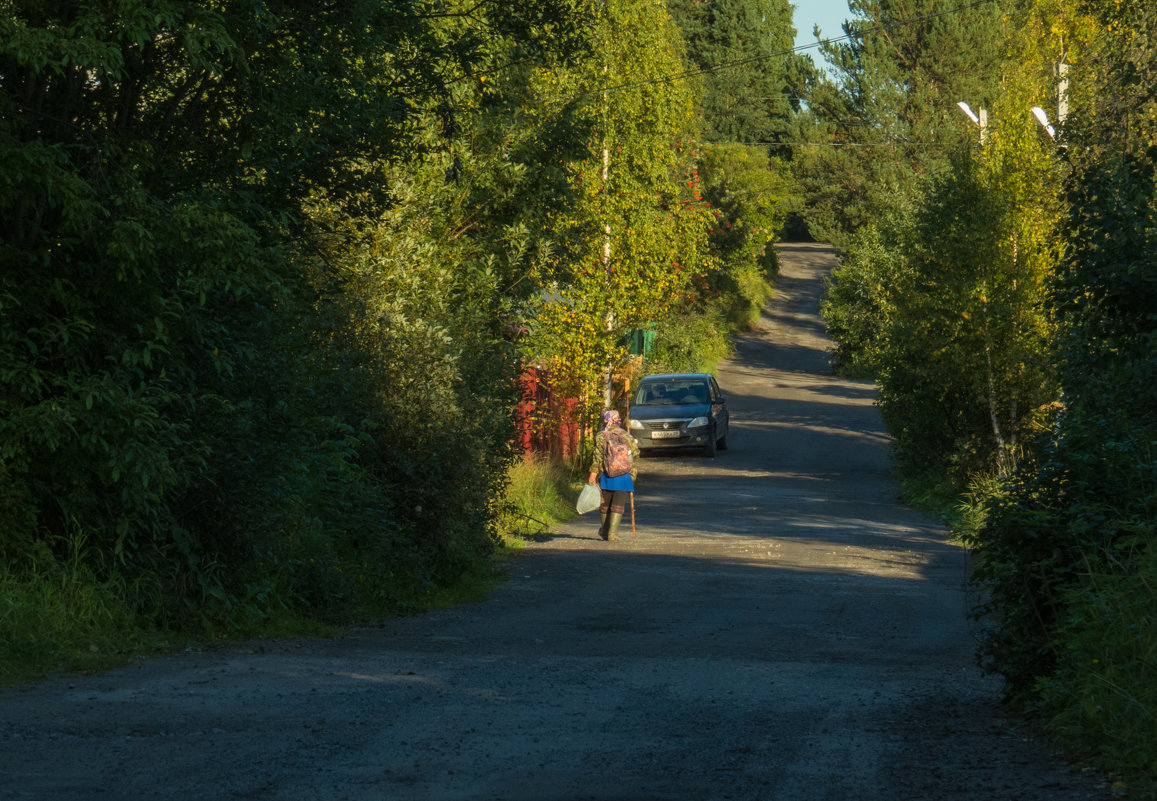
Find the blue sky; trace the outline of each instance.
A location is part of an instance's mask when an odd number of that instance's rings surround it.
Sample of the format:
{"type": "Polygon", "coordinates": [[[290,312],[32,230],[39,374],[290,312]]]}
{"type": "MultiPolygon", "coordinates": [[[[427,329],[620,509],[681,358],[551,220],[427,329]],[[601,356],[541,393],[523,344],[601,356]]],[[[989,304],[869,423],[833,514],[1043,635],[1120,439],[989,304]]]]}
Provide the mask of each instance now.
{"type": "MultiPolygon", "coordinates": [[[[824,39],[843,36],[842,24],[845,19],[852,16],[847,4],[847,0],[795,0],[794,23],[797,32],[795,42],[796,46],[811,44],[816,41],[812,34],[813,28],[817,23],[821,28],[824,39]]],[[[818,65],[822,60],[817,48],[801,51],[811,56],[818,65]]]]}

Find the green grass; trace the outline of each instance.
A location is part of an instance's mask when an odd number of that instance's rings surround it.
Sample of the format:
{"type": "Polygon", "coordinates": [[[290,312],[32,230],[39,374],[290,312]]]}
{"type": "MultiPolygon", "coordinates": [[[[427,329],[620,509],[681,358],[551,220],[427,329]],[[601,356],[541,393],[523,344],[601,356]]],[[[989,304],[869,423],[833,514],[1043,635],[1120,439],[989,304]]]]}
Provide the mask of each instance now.
{"type": "Polygon", "coordinates": [[[171,639],[166,633],[156,631],[132,610],[127,600],[136,590],[115,575],[109,579],[100,579],[83,561],[79,544],[64,562],[43,564],[19,573],[0,567],[0,684],[32,680],[54,671],[83,672],[104,670],[122,664],[131,653],[148,652],[169,647],[171,639]]]}
{"type": "Polygon", "coordinates": [[[579,475],[582,465],[562,463],[542,456],[529,455],[516,462],[510,470],[506,501],[499,515],[499,526],[504,542],[511,547],[517,547],[528,539],[548,533],[551,527],[576,517],[574,505],[583,480],[579,475]]]}
{"type": "Polygon", "coordinates": [[[462,604],[476,603],[486,600],[496,588],[502,584],[507,574],[506,566],[521,548],[521,542],[502,542],[497,547],[492,560],[473,563],[458,580],[447,586],[433,586],[415,600],[414,611],[431,611],[450,608],[462,604]]]}
{"type": "Polygon", "coordinates": [[[901,490],[901,499],[904,504],[943,524],[954,527],[962,517],[962,492],[947,476],[933,472],[917,473],[897,469],[897,475],[901,490]]]}
{"type": "MultiPolygon", "coordinates": [[[[18,570],[0,565],[0,686],[43,679],[46,675],[98,672],[121,666],[136,655],[146,655],[187,647],[218,647],[243,638],[266,638],[334,635],[341,627],[294,610],[291,604],[277,601],[279,590],[269,580],[256,582],[261,597],[236,600],[229,615],[207,614],[186,630],[172,631],[159,628],[156,621],[164,615],[148,613],[166,603],[160,587],[130,582],[86,548],[83,532],[78,528],[62,549],[68,556],[57,560],[46,545],[35,563],[18,570]]],[[[390,608],[351,610],[344,621],[401,613],[414,613],[484,600],[505,577],[506,565],[526,541],[548,533],[552,526],[575,517],[574,501],[581,486],[583,466],[530,456],[518,461],[510,470],[508,491],[498,515],[498,540],[492,557],[469,557],[463,575],[446,586],[428,583],[394,600],[390,608]]]]}

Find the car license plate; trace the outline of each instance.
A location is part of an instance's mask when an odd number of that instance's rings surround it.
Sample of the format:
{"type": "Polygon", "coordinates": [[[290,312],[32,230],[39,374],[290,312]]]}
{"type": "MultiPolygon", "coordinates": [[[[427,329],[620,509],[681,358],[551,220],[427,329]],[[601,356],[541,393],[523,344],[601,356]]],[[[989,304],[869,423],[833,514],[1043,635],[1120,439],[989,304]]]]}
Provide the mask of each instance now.
{"type": "Polygon", "coordinates": [[[681,432],[677,430],[658,430],[651,432],[651,438],[655,439],[678,438],[681,434],[681,432]]]}

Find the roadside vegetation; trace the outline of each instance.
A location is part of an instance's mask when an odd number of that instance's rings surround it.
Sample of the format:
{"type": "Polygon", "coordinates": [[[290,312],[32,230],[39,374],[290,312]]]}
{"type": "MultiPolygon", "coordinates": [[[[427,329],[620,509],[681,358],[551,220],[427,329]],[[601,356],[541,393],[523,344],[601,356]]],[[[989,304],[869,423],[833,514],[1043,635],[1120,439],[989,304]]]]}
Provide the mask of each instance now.
{"type": "Polygon", "coordinates": [[[580,474],[585,468],[584,460],[578,457],[568,462],[532,454],[519,459],[512,465],[503,508],[499,510],[499,523],[504,543],[509,547],[518,547],[526,541],[548,533],[552,526],[576,517],[575,499],[586,477],[580,474]]]}
{"type": "Polygon", "coordinates": [[[814,232],[839,244],[843,254],[825,305],[840,368],[879,380],[881,409],[895,440],[897,467],[911,496],[953,522],[955,534],[973,552],[984,602],[978,611],[992,623],[982,654],[988,667],[1005,677],[1008,700],[1031,712],[1073,753],[1115,776],[1117,790],[1137,798],[1157,798],[1157,599],[1154,569],[1157,516],[1157,400],[1154,396],[1157,264],[1157,11],[1150,2],[1034,0],[973,4],[955,14],[932,2],[917,4],[916,23],[883,33],[887,4],[853,1],[852,40],[830,47],[838,74],[809,95],[814,127],[830,130],[837,141],[894,140],[896,148],[822,151],[800,158],[814,232]],[[958,100],[986,113],[983,130],[957,109],[958,100]],[[1029,113],[1034,106],[1046,112],[1051,132],[1029,113]],[[854,200],[846,205],[823,187],[838,187],[854,200]],[[856,121],[857,127],[827,124],[822,119],[856,121]],[[893,150],[919,147],[897,160],[893,150]]]}
{"type": "Polygon", "coordinates": [[[594,422],[606,373],[625,360],[632,335],[648,334],[645,371],[710,369],[758,314],[777,272],[773,247],[788,218],[842,254],[824,308],[842,371],[875,378],[909,499],[946,517],[975,556],[991,629],[982,656],[1007,682],[1008,697],[1135,797],[1157,797],[1157,522],[1157,188],[1157,10],[1147,0],[993,0],[975,3],[852,1],[846,38],[824,45],[830,76],[795,52],[788,0],[559,0],[507,2],[355,0],[341,4],[191,0],[15,0],[0,10],[0,538],[0,682],[106,666],[131,655],[239,637],[308,632],[480,597],[508,550],[568,516],[583,466],[523,457],[512,445],[521,371],[533,366],[579,404],[580,425],[594,422]],[[1051,133],[1028,112],[1045,110],[1051,133]]]}
{"type": "Polygon", "coordinates": [[[248,4],[188,0],[72,1],[7,3],[0,16],[0,462],[0,680],[106,665],[129,654],[240,637],[327,631],[326,627],[425,609],[483,592],[507,549],[570,513],[575,467],[522,457],[512,446],[520,372],[531,365],[581,404],[580,423],[593,421],[605,371],[625,358],[631,332],[654,331],[656,367],[703,368],[726,355],[729,335],[759,311],[775,274],[773,243],[798,193],[781,147],[743,142],[781,142],[800,100],[789,79],[811,63],[789,52],[793,33],[785,0],[704,3],[572,0],[503,3],[355,1],[338,6],[269,0],[248,4]],[[707,123],[724,90],[749,98],[723,132],[707,123]],[[736,61],[724,84],[694,76],[696,64],[736,61]]]}

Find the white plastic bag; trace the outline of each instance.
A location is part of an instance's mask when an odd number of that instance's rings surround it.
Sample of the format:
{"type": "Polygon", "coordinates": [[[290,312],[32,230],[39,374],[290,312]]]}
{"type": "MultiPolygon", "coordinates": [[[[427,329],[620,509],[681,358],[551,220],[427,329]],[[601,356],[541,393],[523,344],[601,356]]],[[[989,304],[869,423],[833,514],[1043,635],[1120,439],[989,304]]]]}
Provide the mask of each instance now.
{"type": "Polygon", "coordinates": [[[578,497],[576,504],[576,511],[580,514],[584,514],[600,507],[600,491],[596,484],[586,484],[578,497]]]}

